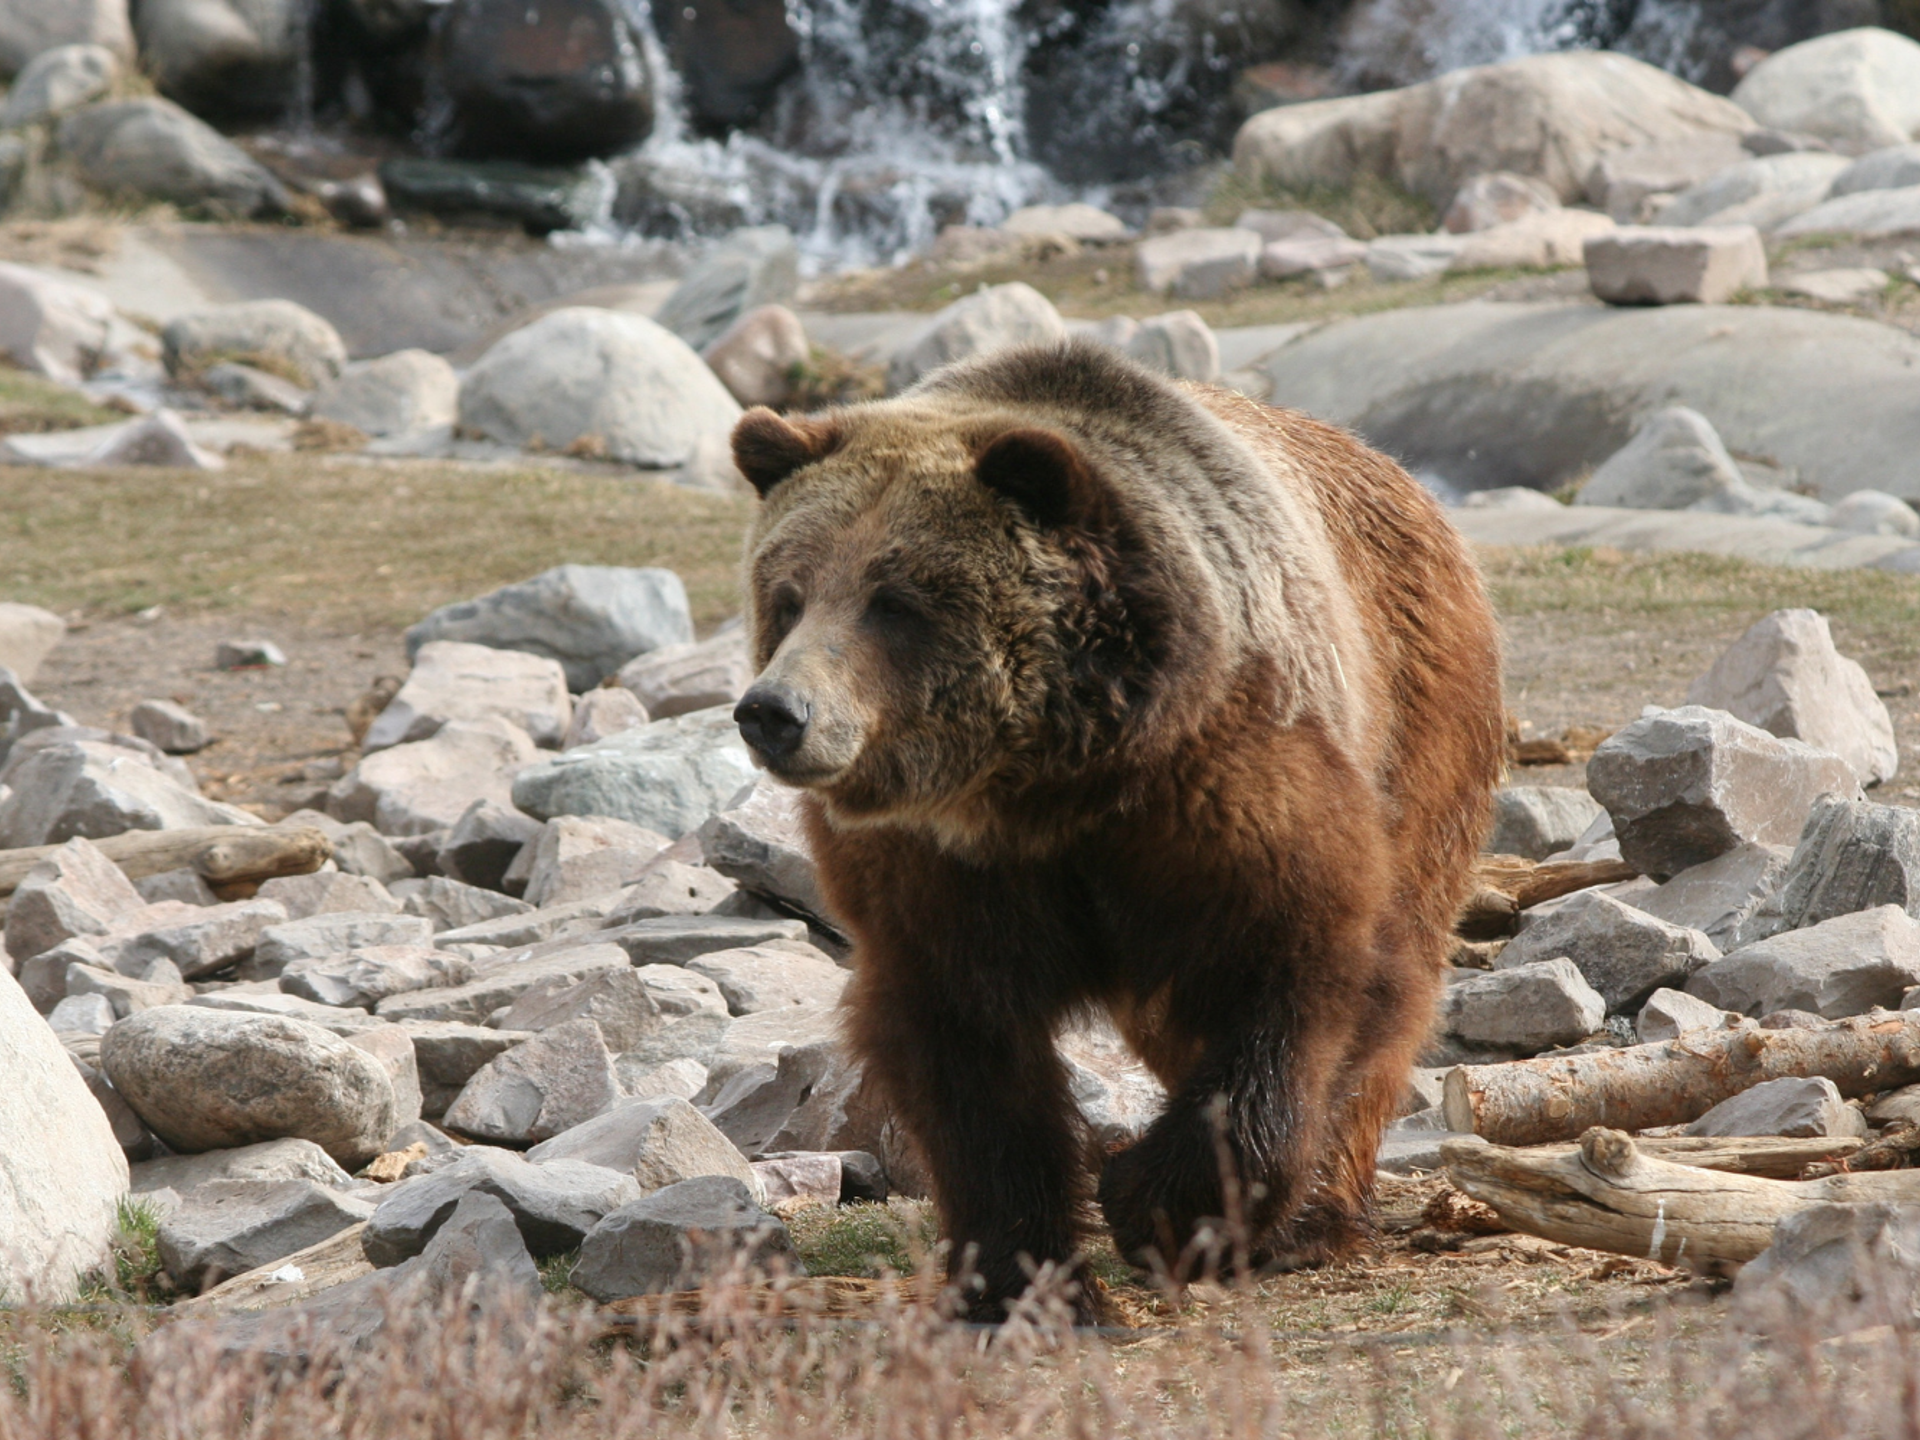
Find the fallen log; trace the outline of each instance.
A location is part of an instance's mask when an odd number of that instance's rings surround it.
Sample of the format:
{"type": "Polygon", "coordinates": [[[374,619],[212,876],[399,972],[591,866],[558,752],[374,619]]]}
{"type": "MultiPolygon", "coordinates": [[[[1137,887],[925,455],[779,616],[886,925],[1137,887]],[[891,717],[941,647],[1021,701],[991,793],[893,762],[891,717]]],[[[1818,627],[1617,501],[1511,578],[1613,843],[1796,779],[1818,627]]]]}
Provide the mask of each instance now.
{"type": "Polygon", "coordinates": [[[1558,1242],[1710,1271],[1746,1263],[1771,1245],[1776,1220],[1812,1205],[1834,1202],[1920,1202],[1920,1171],[1894,1171],[1799,1182],[1708,1170],[1652,1158],[1621,1131],[1594,1127],[1573,1147],[1518,1149],[1467,1139],[1445,1142],[1440,1155],[1452,1185],[1490,1207],[1513,1229],[1558,1242]]]}
{"type": "MultiPolygon", "coordinates": [[[[269,826],[225,826],[157,831],[132,831],[92,842],[132,880],[181,868],[197,871],[218,893],[256,885],[274,877],[315,872],[332,856],[332,847],[324,832],[308,827],[285,829],[269,826]]],[[[58,851],[58,845],[0,851],[0,899],[11,895],[35,864],[58,851]]],[[[240,898],[237,894],[222,893],[222,898],[240,898]]]]}
{"type": "Polygon", "coordinates": [[[1797,1175],[1800,1180],[1815,1180],[1838,1174],[1905,1169],[1912,1166],[1916,1154],[1920,1154],[1920,1125],[1904,1121],[1879,1138],[1847,1154],[1810,1161],[1797,1175]]]}
{"type": "Polygon", "coordinates": [[[1480,940],[1498,938],[1515,933],[1518,911],[1590,887],[1635,878],[1639,871],[1622,860],[1535,862],[1515,855],[1483,854],[1475,857],[1472,872],[1476,888],[1456,925],[1456,932],[1465,938],[1480,940]]]}
{"type": "MultiPolygon", "coordinates": [[[[1673,1137],[1637,1137],[1635,1142],[1642,1154],[1657,1160],[1711,1170],[1786,1180],[1813,1178],[1804,1173],[1808,1167],[1830,1163],[1836,1166],[1829,1174],[1853,1168],[1852,1161],[1868,1144],[1856,1136],[1812,1137],[1673,1137]]],[[[1572,1143],[1559,1148],[1576,1149],[1572,1143]]]]}
{"type": "Polygon", "coordinates": [[[374,1273],[375,1268],[365,1257],[360,1240],[366,1227],[364,1223],[349,1227],[320,1242],[280,1259],[230,1278],[199,1295],[178,1302],[167,1311],[169,1318],[259,1311],[289,1307],[344,1282],[374,1273]]]}
{"type": "Polygon", "coordinates": [[[1458,1066],[1446,1075],[1442,1109],[1449,1129],[1472,1132],[1501,1145],[1532,1145],[1576,1138],[1595,1125],[1634,1130],[1692,1121],[1723,1100],[1768,1079],[1827,1077],[1849,1098],[1920,1081],[1920,1012],[1876,1012],[1813,1029],[1763,1030],[1749,1024],[1733,1030],[1690,1032],[1670,1041],[1565,1057],[1546,1057],[1481,1066],[1458,1066]]]}

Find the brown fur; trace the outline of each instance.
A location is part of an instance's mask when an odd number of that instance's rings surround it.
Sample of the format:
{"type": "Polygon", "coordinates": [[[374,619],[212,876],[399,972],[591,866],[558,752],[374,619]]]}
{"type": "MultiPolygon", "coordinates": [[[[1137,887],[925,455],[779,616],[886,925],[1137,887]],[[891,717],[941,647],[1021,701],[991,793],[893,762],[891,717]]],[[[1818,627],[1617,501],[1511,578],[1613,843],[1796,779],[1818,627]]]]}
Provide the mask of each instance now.
{"type": "Polygon", "coordinates": [[[1497,634],[1473,566],[1439,508],[1401,469],[1339,430],[1211,388],[1172,386],[1094,346],[1014,351],[940,372],[903,397],[795,423],[752,411],[735,436],[743,469],[767,497],[748,550],[757,691],[805,711],[805,740],[769,768],[802,787],[825,895],[856,943],[849,1035],[927,1159],[948,1236],[973,1257],[982,1316],[1021,1293],[1034,1263],[1076,1263],[1094,1158],[1051,1039],[1073,1013],[1104,1007],[1170,1092],[1166,1113],[1098,1173],[1098,1198],[1123,1254],[1179,1265],[1210,1220],[1227,1214],[1219,1147],[1246,1188],[1245,1218],[1260,1255],[1306,1262],[1342,1254],[1364,1236],[1377,1144],[1431,1017],[1449,936],[1500,762],[1497,634]]]}

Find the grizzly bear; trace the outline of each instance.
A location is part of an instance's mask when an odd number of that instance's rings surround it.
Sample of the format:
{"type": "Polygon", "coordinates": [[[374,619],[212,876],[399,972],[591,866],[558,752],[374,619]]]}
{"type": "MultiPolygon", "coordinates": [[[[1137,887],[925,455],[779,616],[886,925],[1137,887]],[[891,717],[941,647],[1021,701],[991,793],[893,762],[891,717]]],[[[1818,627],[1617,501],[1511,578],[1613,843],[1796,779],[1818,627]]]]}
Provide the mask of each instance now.
{"type": "MultiPolygon", "coordinates": [[[[1243,1260],[1307,1265],[1346,1254],[1366,1239],[1377,1146],[1428,1028],[1503,753],[1497,632],[1475,568],[1439,506],[1397,465],[1340,430],[1216,387],[1170,383],[1097,344],[1071,343],[1004,351],[937,371],[901,396],[797,419],[752,409],[732,437],[737,466],[764,499],[748,540],[746,575],[757,678],[735,712],[743,736],[767,772],[799,789],[825,900],[853,941],[848,1039],[925,1160],[956,1272],[971,1276],[970,1314],[996,1319],[1040,1269],[1075,1276],[1095,1194],[1121,1255],[1180,1274],[1236,1214],[1243,1260]],[[1169,1094],[1165,1110],[1130,1148],[1096,1154],[1053,1042],[1064,1023],[1096,1011],[1108,1014],[1169,1094]]],[[[1078,1314],[1095,1315],[1098,1300],[1080,1284],[1078,1314]]]]}

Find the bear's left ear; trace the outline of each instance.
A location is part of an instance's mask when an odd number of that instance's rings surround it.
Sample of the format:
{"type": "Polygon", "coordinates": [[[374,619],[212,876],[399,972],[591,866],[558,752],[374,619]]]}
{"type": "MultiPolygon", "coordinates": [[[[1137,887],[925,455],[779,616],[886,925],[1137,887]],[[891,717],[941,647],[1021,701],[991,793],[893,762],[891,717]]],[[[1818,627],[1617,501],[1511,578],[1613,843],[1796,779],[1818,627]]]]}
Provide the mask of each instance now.
{"type": "Polygon", "coordinates": [[[839,445],[840,434],[830,422],[814,420],[789,420],[764,407],[754,407],[741,416],[732,433],[732,448],[736,466],[762,497],[794,472],[826,457],[839,445]]]}
{"type": "Polygon", "coordinates": [[[984,486],[1017,504],[1042,525],[1052,528],[1071,525],[1091,529],[1101,528],[1106,508],[1102,488],[1082,455],[1069,439],[1054,431],[1035,427],[1014,429],[1001,433],[986,444],[976,459],[976,476],[984,486]]]}

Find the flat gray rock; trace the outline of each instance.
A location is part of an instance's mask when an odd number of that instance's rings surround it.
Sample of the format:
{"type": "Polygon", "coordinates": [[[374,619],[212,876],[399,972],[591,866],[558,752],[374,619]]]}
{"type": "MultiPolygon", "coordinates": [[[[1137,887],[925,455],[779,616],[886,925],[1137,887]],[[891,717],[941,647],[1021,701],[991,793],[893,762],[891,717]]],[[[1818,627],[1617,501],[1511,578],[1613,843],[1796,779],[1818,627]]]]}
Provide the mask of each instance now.
{"type": "Polygon", "coordinates": [[[632,1176],[575,1160],[555,1160],[538,1166],[512,1152],[482,1145],[464,1148],[454,1160],[431,1173],[397,1183],[383,1194],[362,1238],[363,1250],[375,1266],[394,1266],[424,1250],[464,1196],[474,1192],[492,1197],[507,1207],[529,1251],[538,1259],[575,1249],[602,1216],[639,1196],[632,1176]]]}
{"type": "Polygon", "coordinates": [[[534,907],[511,896],[439,875],[397,883],[396,899],[402,912],[428,920],[437,934],[491,921],[529,913],[534,907]]]}
{"type": "Polygon", "coordinates": [[[601,969],[580,979],[555,977],[536,983],[495,1017],[498,1029],[538,1033],[577,1020],[592,1020],[598,1027],[609,1050],[617,1054],[632,1049],[661,1026],[662,1012],[650,989],[630,967],[601,969]]]}
{"type": "Polygon", "coordinates": [[[422,1114],[440,1118],[476,1072],[501,1054],[529,1038],[528,1033],[454,1021],[408,1020],[400,1022],[413,1042],[422,1099],[422,1114]]]}
{"type": "Polygon", "coordinates": [[[277,978],[293,963],[347,956],[354,952],[379,947],[425,947],[433,941],[431,923],[419,917],[383,912],[328,911],[266,927],[260,932],[249,969],[254,978],[277,978]]]}
{"type": "Polygon", "coordinates": [[[86,839],[71,839],[54,854],[34,865],[20,882],[6,911],[5,946],[7,954],[19,963],[77,936],[103,936],[142,911],[147,903],[113,862],[86,839]]]}
{"type": "Polygon", "coordinates": [[[749,947],[716,951],[687,960],[685,968],[713,980],[726,1000],[730,1014],[741,1016],[784,1006],[831,1006],[837,1004],[851,974],[814,946],[799,940],[777,940],[749,947]]]}
{"type": "Polygon", "coordinates": [[[1908,809],[1859,800],[1824,797],[1813,805],[1798,843],[1776,888],[1739,927],[1742,944],[1788,930],[1796,930],[1882,905],[1897,905],[1911,915],[1920,912],[1920,815],[1908,809]]]}
{"type": "Polygon", "coordinates": [[[548,953],[531,955],[523,951],[504,953],[500,959],[475,965],[475,978],[461,985],[393,996],[379,1003],[378,1012],[383,1019],[457,1021],[478,1025],[538,984],[569,985],[601,970],[625,970],[632,964],[625,950],[616,945],[601,943],[562,944],[548,953]]]}
{"type": "Polygon", "coordinates": [[[1635,1021],[1635,1035],[1641,1044],[1650,1044],[1677,1038],[1688,1031],[1721,1029],[1738,1017],[1683,991],[1661,988],[1654,991],[1642,1007],[1635,1021]]]}
{"type": "Polygon", "coordinates": [[[623,1098],[611,1058],[597,1024],[588,1018],[559,1024],[506,1051],[478,1070],[447,1111],[443,1122],[448,1129],[481,1140],[523,1145],[544,1141],[607,1110],[623,1098]]]}
{"type": "Polygon", "coordinates": [[[130,1166],[130,1191],[135,1194],[165,1190],[185,1194],[214,1181],[251,1181],[264,1183],[303,1180],[338,1190],[352,1184],[351,1176],[320,1147],[308,1140],[289,1138],[190,1155],[169,1155],[130,1166]]]}
{"type": "Polygon", "coordinates": [[[332,871],[320,871],[305,875],[277,877],[263,883],[256,898],[272,900],[285,908],[287,920],[298,921],[323,913],[354,912],[365,914],[400,913],[402,908],[381,880],[364,875],[332,871]]]}
{"type": "Polygon", "coordinates": [[[1587,983],[1572,961],[1563,957],[1492,972],[1456,972],[1461,978],[1451,978],[1442,1000],[1442,1019],[1446,1032],[1471,1046],[1494,1047],[1523,1055],[1580,1041],[1601,1028],[1606,1016],[1606,1001],[1587,983]]]}
{"type": "Polygon", "coordinates": [[[1862,1112],[1846,1103],[1832,1080],[1825,1077],[1791,1077],[1762,1082],[1714,1106],[1685,1129],[1690,1136],[1779,1136],[1805,1138],[1841,1136],[1864,1137],[1868,1131],[1862,1112]]]}
{"type": "Polygon", "coordinates": [[[607,930],[595,936],[597,942],[622,947],[636,966],[662,963],[684,965],[702,956],[725,950],[762,946],[774,941],[805,942],[809,934],[804,921],[787,917],[752,919],[715,915],[662,916],[607,930]]]}
{"type": "Polygon", "coordinates": [[[406,681],[368,728],[361,748],[369,753],[407,742],[428,739],[452,720],[472,721],[495,717],[524,730],[538,745],[557,749],[572,717],[567,674],[556,660],[537,654],[429,634],[425,642],[409,645],[413,668],[406,681]]]}
{"type": "Polygon", "coordinates": [[[1875,1007],[1895,1008],[1908,988],[1920,983],[1920,925],[1897,906],[1888,905],[1850,914],[1739,947],[1695,974],[1685,985],[1687,992],[1723,1009],[1757,1017],[1783,1010],[1802,1010],[1830,1019],[1863,1014],[1875,1007]]]}
{"type": "Polygon", "coordinates": [[[714,1176],[683,1181],[611,1211],[587,1236],[572,1275],[574,1285],[603,1303],[632,1296],[694,1287],[736,1269],[805,1274],[785,1225],[756,1205],[746,1184],[738,1179],[714,1176]]]}
{"type": "Polygon", "coordinates": [[[157,1242],[162,1265],[177,1287],[194,1294],[225,1279],[282,1259],[370,1218],[376,1208],[371,1201],[303,1179],[274,1181],[215,1179],[184,1195],[159,1224],[157,1242]]]}
{"type": "Polygon", "coordinates": [[[1553,914],[1529,925],[1503,948],[1494,962],[1497,972],[1567,956],[1613,1013],[1635,1010],[1656,988],[1682,985],[1686,978],[1719,957],[1721,952],[1704,933],[1666,922],[1616,898],[1592,890],[1571,895],[1553,914]]]}
{"type": "Polygon", "coordinates": [[[710,1120],[684,1098],[660,1097],[629,1101],[531,1148],[526,1159],[538,1165],[557,1158],[581,1161],[632,1175],[644,1195],[693,1177],[719,1175],[740,1180],[757,1193],[754,1173],[741,1152],[710,1120]]]}
{"type": "Polygon", "coordinates": [[[182,786],[176,778],[136,750],[92,741],[78,740],[45,744],[9,774],[10,796],[0,800],[0,849],[58,844],[77,836],[103,838],[135,830],[157,830],[262,823],[248,811],[206,799],[182,786]]]}
{"type": "Polygon", "coordinates": [[[1811,1205],[1777,1221],[1772,1245],[1740,1271],[1730,1299],[1731,1320],[1738,1329],[1815,1336],[1844,1334],[1890,1324],[1903,1329],[1913,1324],[1920,1285],[1920,1205],[1885,1202],[1854,1202],[1811,1205]]]}
{"type": "Polygon", "coordinates": [[[437,858],[441,869],[449,879],[493,892],[502,889],[502,878],[524,845],[538,836],[541,822],[508,806],[485,800],[474,801],[451,828],[437,858]]]}
{"type": "Polygon", "coordinates": [[[549,819],[535,843],[524,896],[529,904],[541,908],[614,894],[637,880],[671,843],[667,836],[611,817],[562,815],[549,819]]]}
{"type": "Polygon", "coordinates": [[[632,729],[527,766],[513,781],[512,802],[519,809],[542,820],[565,814],[610,816],[677,839],[719,812],[756,774],[728,707],[718,707],[632,729]]]}
{"type": "Polygon", "coordinates": [[[1628,903],[1668,923],[1701,931],[1723,951],[1735,947],[1743,927],[1780,884],[1793,851],[1782,846],[1743,842],[1713,859],[1685,869],[1651,891],[1637,895],[1628,903]]]}
{"type": "Polygon", "coordinates": [[[276,900],[259,898],[201,907],[187,918],[145,930],[123,925],[121,934],[101,941],[101,952],[116,969],[133,975],[159,959],[172,963],[184,979],[200,979],[252,958],[262,937],[270,927],[286,923],[287,912],[276,900]]]}
{"type": "Polygon", "coordinates": [[[340,821],[369,823],[386,836],[430,836],[454,827],[475,801],[483,800],[504,806],[510,802],[514,777],[539,754],[531,738],[519,727],[496,717],[467,721],[450,721],[426,739],[399,744],[365,757],[328,792],[328,808],[340,821]]]}
{"type": "Polygon", "coordinates": [[[607,917],[610,926],[620,926],[666,916],[707,914],[734,896],[739,888],[734,881],[705,865],[691,865],[660,857],[651,863],[638,881],[622,890],[616,904],[607,917]]]}
{"type": "Polygon", "coordinates": [[[293,961],[278,977],[282,991],[326,1005],[371,1009],[390,995],[466,983],[472,976],[473,964],[462,957],[421,945],[389,945],[358,948],[343,955],[293,961]]]}
{"type": "Polygon", "coordinates": [[[741,887],[791,910],[826,919],[826,906],[819,887],[813,856],[801,821],[799,792],[763,778],[756,780],[746,798],[708,820],[698,832],[706,864],[737,881],[741,887]]]}
{"type": "Polygon", "coordinates": [[[1509,786],[1495,792],[1493,826],[1484,848],[1489,853],[1517,855],[1537,861],[1573,845],[1593,821],[1605,812],[1585,791],[1569,787],[1509,786]]]}

